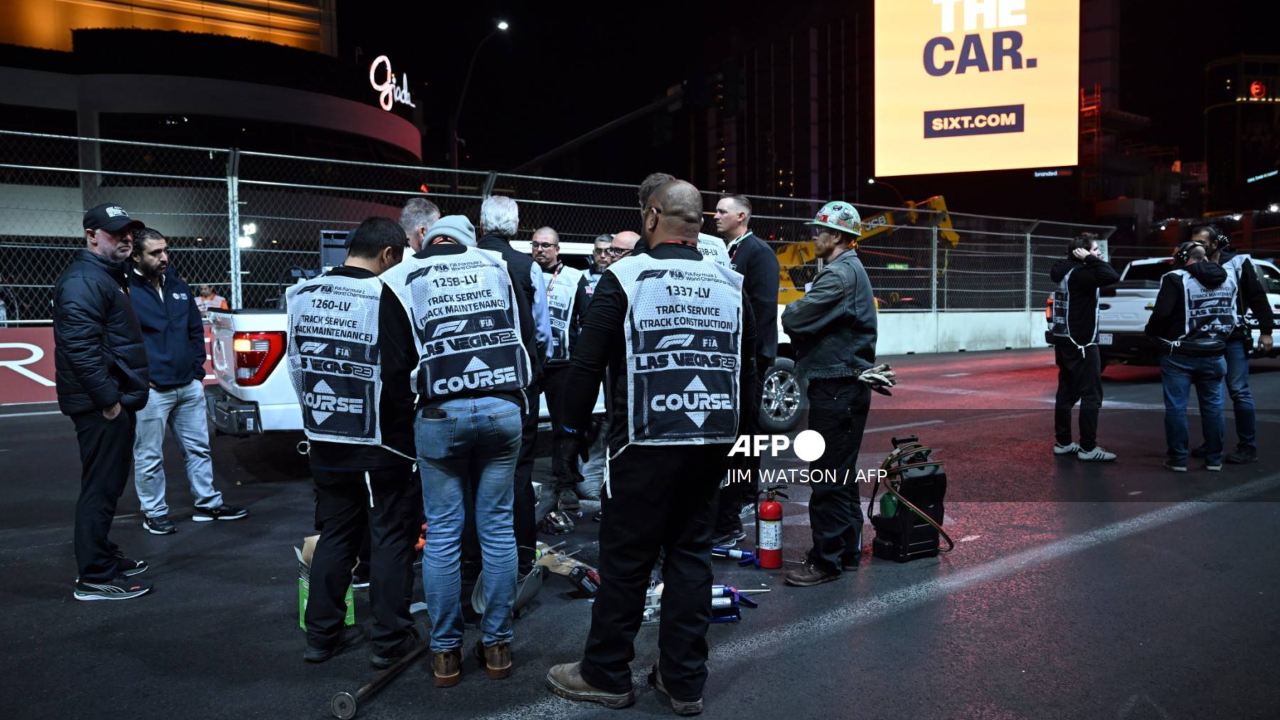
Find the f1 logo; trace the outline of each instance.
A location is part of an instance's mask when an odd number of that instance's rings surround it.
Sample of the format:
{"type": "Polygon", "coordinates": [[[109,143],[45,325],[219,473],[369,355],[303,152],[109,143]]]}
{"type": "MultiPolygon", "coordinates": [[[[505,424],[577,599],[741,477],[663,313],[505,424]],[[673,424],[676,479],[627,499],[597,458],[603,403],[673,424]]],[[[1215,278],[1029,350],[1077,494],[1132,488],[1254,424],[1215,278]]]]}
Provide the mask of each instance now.
{"type": "Polygon", "coordinates": [[[694,341],[694,336],[691,334],[673,334],[665,337],[659,341],[655,349],[662,350],[677,347],[685,348],[690,346],[694,341]]]}
{"type": "Polygon", "coordinates": [[[434,339],[447,334],[457,334],[463,331],[467,325],[467,319],[450,321],[439,323],[435,328],[431,337],[434,339]]]}
{"type": "Polygon", "coordinates": [[[300,353],[305,354],[318,354],[324,351],[328,347],[328,343],[324,343],[311,341],[301,343],[300,348],[300,353]]]}

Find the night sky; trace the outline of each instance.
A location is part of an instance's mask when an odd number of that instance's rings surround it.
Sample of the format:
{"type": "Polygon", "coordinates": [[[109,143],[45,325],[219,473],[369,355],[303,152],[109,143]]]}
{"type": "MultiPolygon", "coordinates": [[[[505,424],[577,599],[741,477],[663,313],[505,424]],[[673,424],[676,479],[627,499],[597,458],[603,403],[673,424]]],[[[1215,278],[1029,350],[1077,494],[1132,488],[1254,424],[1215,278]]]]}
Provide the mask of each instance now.
{"type": "MultiPolygon", "coordinates": [[[[358,46],[365,62],[383,52],[408,73],[428,127],[425,143],[427,164],[446,164],[446,121],[455,104],[473,49],[500,17],[511,22],[511,32],[490,39],[478,57],[462,118],[460,135],[468,141],[463,167],[509,169],[652,100],[693,73],[749,46],[752,38],[791,27],[802,27],[825,10],[821,4],[664,2],[636,3],[513,2],[417,3],[424,10],[407,11],[411,4],[387,0],[339,0],[339,44],[345,57],[353,57],[358,46]]],[[[1228,0],[1200,3],[1159,0],[1122,0],[1121,109],[1153,118],[1150,129],[1137,139],[1152,144],[1180,146],[1183,160],[1202,160],[1202,70],[1208,60],[1241,52],[1280,54],[1280,27],[1262,3],[1228,0]]],[[[582,178],[631,182],[666,163],[682,166],[649,147],[650,123],[643,119],[592,144],[579,163],[582,178]]],[[[842,3],[835,11],[848,13],[849,5],[842,3]]]]}

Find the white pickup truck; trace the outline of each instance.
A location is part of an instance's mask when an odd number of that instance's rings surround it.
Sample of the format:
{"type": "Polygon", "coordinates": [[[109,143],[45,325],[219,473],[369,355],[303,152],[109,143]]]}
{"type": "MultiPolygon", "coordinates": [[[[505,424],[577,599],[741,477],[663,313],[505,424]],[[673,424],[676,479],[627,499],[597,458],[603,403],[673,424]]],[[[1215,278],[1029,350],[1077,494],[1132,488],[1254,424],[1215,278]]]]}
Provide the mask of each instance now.
{"type": "MultiPolygon", "coordinates": [[[[287,316],[283,309],[250,309],[234,311],[211,310],[209,314],[211,329],[210,355],[218,386],[206,387],[206,402],[210,421],[219,434],[246,436],[272,432],[301,432],[303,428],[300,404],[289,377],[285,360],[287,316]]],[[[567,264],[584,270],[593,246],[583,243],[565,243],[560,253],[567,264]]],[[[544,394],[540,410],[540,431],[550,430],[549,415],[544,394]]],[[[595,414],[604,414],[603,393],[597,400],[595,414]]],[[[512,243],[517,250],[528,252],[528,241],[512,243]]]]}
{"type": "MultiPolygon", "coordinates": [[[[1131,261],[1125,268],[1117,284],[1101,290],[1099,328],[1099,345],[1102,364],[1117,363],[1136,365],[1156,365],[1159,361],[1159,349],[1153,340],[1144,334],[1144,330],[1153,310],[1163,275],[1173,269],[1171,257],[1157,257],[1131,261]]],[[[1268,293],[1269,301],[1276,312],[1280,315],[1280,269],[1270,261],[1254,259],[1253,263],[1268,293]]],[[[1254,326],[1254,355],[1259,356],[1256,325],[1250,312],[1245,319],[1254,326]]],[[[1270,355],[1274,357],[1280,351],[1274,350],[1270,355]]]]}

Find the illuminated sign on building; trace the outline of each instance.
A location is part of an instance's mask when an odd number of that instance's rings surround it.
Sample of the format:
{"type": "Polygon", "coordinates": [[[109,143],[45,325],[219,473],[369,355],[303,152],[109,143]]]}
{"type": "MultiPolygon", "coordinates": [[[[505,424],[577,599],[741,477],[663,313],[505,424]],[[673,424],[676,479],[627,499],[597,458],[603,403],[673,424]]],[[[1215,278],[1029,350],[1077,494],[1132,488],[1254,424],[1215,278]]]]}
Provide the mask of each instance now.
{"type": "Polygon", "coordinates": [[[875,174],[885,176],[1075,165],[1078,160],[1079,0],[875,0],[875,174]]]}
{"type": "Polygon", "coordinates": [[[385,111],[391,111],[395,102],[410,107],[415,107],[408,87],[407,72],[398,78],[392,70],[391,62],[387,56],[383,55],[377,57],[370,65],[369,75],[370,83],[374,90],[379,91],[379,104],[385,111]],[[397,78],[401,82],[400,86],[396,86],[397,78]]]}

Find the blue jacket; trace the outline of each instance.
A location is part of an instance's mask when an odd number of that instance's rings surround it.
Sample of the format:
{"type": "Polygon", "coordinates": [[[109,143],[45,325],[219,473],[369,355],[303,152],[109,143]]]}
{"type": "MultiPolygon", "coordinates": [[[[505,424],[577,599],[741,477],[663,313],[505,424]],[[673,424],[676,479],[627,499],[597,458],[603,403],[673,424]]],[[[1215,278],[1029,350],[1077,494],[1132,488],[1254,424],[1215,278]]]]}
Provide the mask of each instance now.
{"type": "Polygon", "coordinates": [[[130,297],[143,333],[151,382],[155,387],[168,388],[189,384],[193,379],[203,380],[205,374],[204,365],[206,357],[204,334],[200,314],[189,286],[169,268],[160,293],[134,269],[129,271],[130,297]]]}

